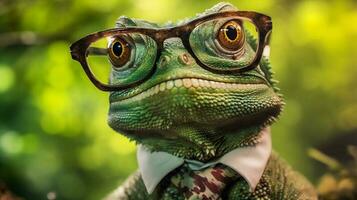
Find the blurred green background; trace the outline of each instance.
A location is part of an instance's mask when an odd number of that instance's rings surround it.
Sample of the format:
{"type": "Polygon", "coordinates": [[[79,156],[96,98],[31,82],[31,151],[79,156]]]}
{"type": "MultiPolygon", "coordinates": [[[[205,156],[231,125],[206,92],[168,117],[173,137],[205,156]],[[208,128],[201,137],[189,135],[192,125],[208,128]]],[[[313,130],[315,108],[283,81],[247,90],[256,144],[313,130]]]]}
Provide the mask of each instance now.
{"type": "MultiPolygon", "coordinates": [[[[55,192],[58,199],[99,199],[111,191],[136,169],[135,144],[107,127],[108,94],[97,90],[87,78],[78,63],[70,59],[69,44],[91,32],[113,27],[116,19],[121,15],[160,22],[173,21],[192,16],[216,4],[219,1],[157,0],[108,0],[102,1],[88,0],[0,0],[0,182],[5,182],[13,192],[27,199],[47,199],[48,193],[55,192]]],[[[273,126],[273,143],[275,149],[292,165],[314,181],[320,174],[315,162],[307,156],[307,149],[329,143],[333,139],[357,128],[357,0],[347,0],[312,1],[306,0],[233,0],[229,1],[242,10],[253,10],[272,16],[274,25],[271,48],[271,61],[282,92],[285,96],[287,104],[279,122],[273,126]]]]}

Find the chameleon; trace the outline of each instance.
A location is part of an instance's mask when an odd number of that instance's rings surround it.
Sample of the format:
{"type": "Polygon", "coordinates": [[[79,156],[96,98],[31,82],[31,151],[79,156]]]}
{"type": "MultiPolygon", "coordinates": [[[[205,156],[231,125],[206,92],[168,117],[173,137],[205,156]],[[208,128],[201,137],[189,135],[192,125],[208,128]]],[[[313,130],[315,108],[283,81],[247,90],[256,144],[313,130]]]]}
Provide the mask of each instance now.
{"type": "MultiPolygon", "coordinates": [[[[313,186],[302,175],[295,171],[269,147],[270,127],[278,118],[284,106],[284,101],[274,80],[268,53],[263,56],[255,68],[236,74],[220,74],[205,69],[200,66],[185,47],[180,38],[170,38],[165,41],[159,57],[155,63],[144,63],[149,61],[144,60],[142,65],[156,65],[156,69],[149,79],[130,88],[110,92],[110,102],[108,118],[108,123],[111,128],[136,142],[147,155],[154,155],[158,152],[172,160],[181,160],[179,165],[170,171],[149,191],[144,179],[144,174],[139,170],[129,176],[125,182],[105,199],[111,200],[118,199],[217,199],[256,200],[260,199],[283,200],[317,200],[317,194],[313,186]],[[237,158],[233,155],[243,155],[242,150],[264,145],[265,152],[261,152],[266,161],[255,184],[247,178],[226,164],[237,158]],[[200,168],[191,167],[200,162],[200,168]]],[[[214,37],[221,47],[230,50],[241,44],[247,52],[257,47],[257,41],[249,31],[239,29],[240,25],[238,21],[230,21],[224,24],[226,32],[213,32],[217,29],[209,26],[192,39],[195,46],[207,41],[206,35],[214,37]]],[[[186,19],[176,23],[161,25],[143,20],[126,17],[120,17],[116,23],[116,28],[127,27],[139,27],[150,28],[175,27],[186,23],[192,19],[186,19]]],[[[201,17],[214,13],[238,10],[231,3],[220,3],[193,18],[201,17]]],[[[113,57],[111,61],[113,65],[122,65],[121,60],[117,61],[116,53],[132,59],[129,54],[123,54],[124,47],[111,45],[113,57]]],[[[155,49],[150,47],[137,49],[137,53],[149,55],[154,54],[155,49]]],[[[120,81],[123,75],[113,72],[110,76],[110,82],[120,81]]],[[[238,167],[251,163],[249,153],[238,167]]],[[[212,65],[220,65],[223,60],[214,60],[212,65]]],[[[163,162],[156,167],[164,167],[167,163],[163,162]]],[[[244,59],[249,54],[242,54],[240,59],[244,59]]],[[[261,162],[261,159],[255,159],[252,163],[261,162]]],[[[249,165],[245,170],[250,170],[249,165]]]]}

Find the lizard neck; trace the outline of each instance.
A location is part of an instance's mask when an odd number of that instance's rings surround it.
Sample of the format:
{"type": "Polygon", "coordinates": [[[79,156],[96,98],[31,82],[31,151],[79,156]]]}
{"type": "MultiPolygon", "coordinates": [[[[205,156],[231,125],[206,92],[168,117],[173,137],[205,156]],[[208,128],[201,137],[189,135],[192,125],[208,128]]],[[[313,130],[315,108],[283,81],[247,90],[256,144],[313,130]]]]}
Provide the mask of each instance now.
{"type": "Polygon", "coordinates": [[[184,126],[180,126],[164,132],[160,131],[156,131],[149,134],[145,132],[152,137],[145,137],[135,138],[135,140],[144,145],[151,151],[163,151],[182,158],[204,162],[212,161],[237,148],[242,147],[253,146],[258,143],[261,136],[262,127],[252,127],[243,129],[233,128],[232,127],[216,128],[208,126],[197,126],[188,125],[184,126]],[[152,135],[158,136],[153,139],[152,135]]]}

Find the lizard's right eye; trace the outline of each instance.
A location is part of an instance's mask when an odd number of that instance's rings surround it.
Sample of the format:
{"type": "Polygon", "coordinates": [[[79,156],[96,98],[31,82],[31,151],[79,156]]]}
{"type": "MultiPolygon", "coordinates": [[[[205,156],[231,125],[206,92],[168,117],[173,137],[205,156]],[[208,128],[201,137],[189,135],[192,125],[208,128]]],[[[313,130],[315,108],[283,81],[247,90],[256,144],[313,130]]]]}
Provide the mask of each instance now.
{"type": "Polygon", "coordinates": [[[109,47],[109,59],[112,64],[115,68],[119,68],[125,65],[130,59],[131,50],[130,45],[125,39],[121,38],[117,38],[113,40],[109,47]]]}

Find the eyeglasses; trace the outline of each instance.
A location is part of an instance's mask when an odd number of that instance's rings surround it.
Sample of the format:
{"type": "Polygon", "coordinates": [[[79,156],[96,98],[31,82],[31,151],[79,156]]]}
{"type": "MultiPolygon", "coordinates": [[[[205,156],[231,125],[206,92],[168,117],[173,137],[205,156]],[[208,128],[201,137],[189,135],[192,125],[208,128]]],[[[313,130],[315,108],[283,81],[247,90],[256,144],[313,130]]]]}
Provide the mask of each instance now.
{"type": "Polygon", "coordinates": [[[163,28],[151,28],[129,27],[109,29],[91,34],[73,43],[70,47],[72,58],[80,63],[88,77],[97,88],[104,91],[113,91],[122,90],[137,86],[151,77],[154,73],[156,68],[156,64],[164,47],[164,41],[169,38],[180,38],[185,48],[195,60],[198,65],[207,70],[219,74],[232,74],[239,73],[253,69],[258,65],[262,57],[264,48],[269,44],[269,39],[272,28],[271,18],[263,14],[249,11],[227,11],[204,16],[175,27],[163,28]],[[257,42],[254,44],[248,44],[248,40],[257,42]]]}

